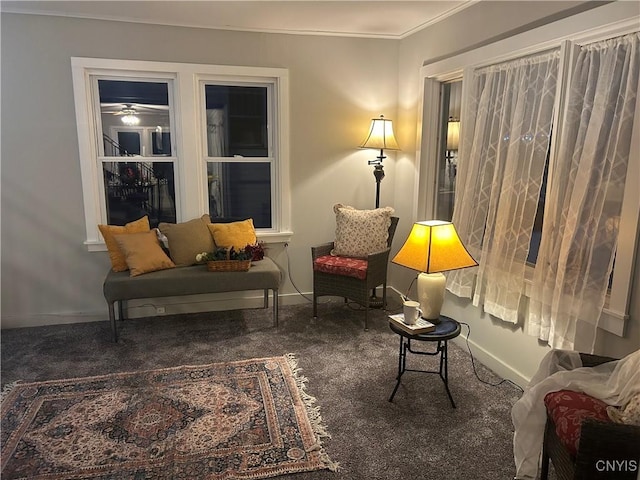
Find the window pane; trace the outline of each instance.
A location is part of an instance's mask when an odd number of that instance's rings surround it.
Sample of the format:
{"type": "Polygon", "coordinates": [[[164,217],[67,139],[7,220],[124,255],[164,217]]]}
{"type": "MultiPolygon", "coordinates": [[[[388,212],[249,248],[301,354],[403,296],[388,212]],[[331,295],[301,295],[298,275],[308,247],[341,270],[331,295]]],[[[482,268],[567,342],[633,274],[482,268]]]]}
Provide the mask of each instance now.
{"type": "Polygon", "coordinates": [[[99,79],[98,83],[104,151],[104,156],[136,156],[171,155],[169,101],[169,83],[160,82],[128,81],[99,79]],[[160,134],[163,139],[156,143],[156,138],[160,134]]]}
{"type": "Polygon", "coordinates": [[[438,164],[437,179],[436,218],[440,220],[451,221],[455,199],[455,190],[457,170],[458,149],[459,137],[462,81],[442,84],[442,110],[440,121],[441,145],[438,164]]]}
{"type": "Polygon", "coordinates": [[[160,222],[169,222],[174,223],[176,219],[174,174],[173,163],[169,162],[104,162],[103,167],[104,181],[106,193],[107,220],[109,224],[122,225],[148,215],[151,226],[155,227],[160,222]]]}
{"type": "Polygon", "coordinates": [[[205,85],[205,92],[207,127],[207,144],[209,157],[227,157],[237,155],[248,157],[265,157],[269,156],[268,147],[267,122],[267,87],[228,86],[222,85],[205,85]]]}
{"type": "Polygon", "coordinates": [[[542,229],[546,199],[547,186],[548,182],[549,159],[550,153],[550,145],[549,147],[546,159],[542,183],[537,207],[536,216],[534,222],[527,259],[527,263],[535,265],[538,256],[542,234],[542,229]]]}
{"type": "Polygon", "coordinates": [[[207,162],[209,201],[209,213],[213,222],[226,222],[237,221],[252,218],[256,228],[271,228],[271,181],[270,162],[207,162]]]}
{"type": "Polygon", "coordinates": [[[141,149],[140,132],[120,131],[117,134],[117,142],[119,146],[119,156],[127,156],[140,155],[141,149]]]}

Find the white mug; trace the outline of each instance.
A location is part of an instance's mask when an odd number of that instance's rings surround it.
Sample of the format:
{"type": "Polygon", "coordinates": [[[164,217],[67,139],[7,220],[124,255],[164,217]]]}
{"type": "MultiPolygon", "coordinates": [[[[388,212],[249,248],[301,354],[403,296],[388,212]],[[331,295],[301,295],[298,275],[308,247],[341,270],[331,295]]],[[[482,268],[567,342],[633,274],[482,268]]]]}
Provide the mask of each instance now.
{"type": "Polygon", "coordinates": [[[410,325],[414,325],[417,321],[422,315],[419,302],[415,301],[408,300],[403,303],[404,323],[410,325]]]}

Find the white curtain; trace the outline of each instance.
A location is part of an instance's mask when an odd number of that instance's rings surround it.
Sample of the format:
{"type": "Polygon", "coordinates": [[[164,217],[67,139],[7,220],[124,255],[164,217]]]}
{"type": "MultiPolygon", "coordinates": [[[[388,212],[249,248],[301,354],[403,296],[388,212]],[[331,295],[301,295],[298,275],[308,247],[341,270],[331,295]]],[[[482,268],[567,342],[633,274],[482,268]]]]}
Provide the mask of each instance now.
{"type": "Polygon", "coordinates": [[[550,140],[554,104],[558,82],[559,49],[536,55],[472,71],[468,105],[463,113],[459,176],[453,220],[461,238],[479,264],[478,269],[466,269],[448,274],[448,289],[458,296],[473,297],[474,305],[483,305],[485,311],[506,321],[517,323],[519,305],[524,292],[524,276],[531,235],[536,214],[550,140]]]}
{"type": "Polygon", "coordinates": [[[527,331],[557,348],[573,349],[577,334],[581,334],[581,341],[593,342],[598,320],[603,306],[614,261],[622,199],[629,157],[634,114],[637,100],[640,63],[639,32],[581,47],[568,93],[568,106],[561,131],[559,151],[553,169],[542,234],[528,313],[527,331]]]}
{"type": "Polygon", "coordinates": [[[224,109],[209,109],[206,111],[207,119],[207,130],[208,152],[208,157],[221,157],[226,156],[225,126],[224,123],[224,109]]]}
{"type": "MultiPolygon", "coordinates": [[[[206,111],[207,119],[207,131],[208,153],[208,157],[222,157],[227,156],[225,126],[224,122],[225,114],[224,109],[209,109],[206,111]]],[[[220,217],[224,215],[222,175],[222,165],[217,162],[213,163],[211,161],[208,165],[210,203],[210,215],[214,218],[220,217]]]]}

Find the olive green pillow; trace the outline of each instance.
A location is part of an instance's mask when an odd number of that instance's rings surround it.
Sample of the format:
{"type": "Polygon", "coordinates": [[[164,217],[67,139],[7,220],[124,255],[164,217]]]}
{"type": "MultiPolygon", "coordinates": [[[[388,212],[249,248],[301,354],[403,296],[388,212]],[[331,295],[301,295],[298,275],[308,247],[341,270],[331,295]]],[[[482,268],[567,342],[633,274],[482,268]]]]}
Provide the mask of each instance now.
{"type": "Polygon", "coordinates": [[[167,236],[170,256],[176,266],[188,266],[197,263],[195,258],[198,253],[206,252],[210,252],[214,250],[214,244],[213,239],[207,227],[211,222],[209,215],[206,214],[201,217],[186,222],[178,223],[161,223],[157,226],[161,233],[167,236]]]}

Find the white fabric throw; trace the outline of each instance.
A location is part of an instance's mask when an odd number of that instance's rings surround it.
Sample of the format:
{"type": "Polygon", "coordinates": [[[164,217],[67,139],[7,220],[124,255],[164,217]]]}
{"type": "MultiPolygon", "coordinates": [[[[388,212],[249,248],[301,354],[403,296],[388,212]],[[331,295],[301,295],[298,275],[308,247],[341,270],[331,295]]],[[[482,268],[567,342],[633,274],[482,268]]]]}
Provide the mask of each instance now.
{"type": "Polygon", "coordinates": [[[516,479],[534,479],[537,475],[546,419],[546,409],[543,401],[547,393],[565,389],[584,393],[605,402],[609,405],[620,406],[626,405],[634,395],[640,392],[640,350],[629,355],[620,360],[609,362],[593,367],[582,367],[579,354],[571,351],[552,350],[544,357],[538,370],[520,398],[511,409],[512,421],[515,429],[514,438],[514,458],[516,466],[516,479]]]}

